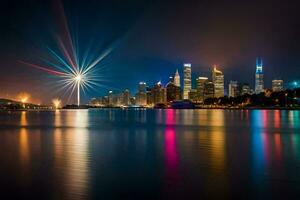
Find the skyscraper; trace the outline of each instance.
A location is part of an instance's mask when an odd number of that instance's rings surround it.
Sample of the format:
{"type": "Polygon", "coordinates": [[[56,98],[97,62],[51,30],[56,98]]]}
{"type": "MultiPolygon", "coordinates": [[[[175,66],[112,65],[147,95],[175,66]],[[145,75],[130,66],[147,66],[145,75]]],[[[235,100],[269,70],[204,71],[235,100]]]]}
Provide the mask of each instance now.
{"type": "Polygon", "coordinates": [[[183,95],[183,99],[188,99],[189,97],[189,93],[191,89],[191,64],[187,63],[189,64],[184,64],[184,82],[183,95]]]}
{"type": "Polygon", "coordinates": [[[136,95],[136,104],[139,106],[146,106],[147,104],[147,100],[146,87],[146,83],[144,82],[140,82],[138,86],[138,91],[136,95]]]}
{"type": "Polygon", "coordinates": [[[214,87],[215,89],[213,82],[208,80],[207,80],[204,85],[204,100],[209,98],[213,98],[214,96],[214,87]]]}
{"type": "Polygon", "coordinates": [[[250,94],[254,93],[253,92],[253,90],[251,90],[250,85],[246,83],[245,83],[241,85],[240,91],[241,95],[250,94]]]}
{"type": "Polygon", "coordinates": [[[217,69],[215,64],[212,71],[212,79],[214,86],[214,97],[216,98],[223,97],[224,95],[224,76],[222,72],[218,70],[217,69]]]}
{"type": "Polygon", "coordinates": [[[138,88],[138,92],[146,92],[146,83],[144,82],[140,82],[138,88]]]}
{"type": "Polygon", "coordinates": [[[127,88],[122,94],[122,104],[123,106],[127,106],[130,105],[130,100],[131,96],[129,91],[127,88]]]}
{"type": "Polygon", "coordinates": [[[196,80],[196,86],[198,101],[202,103],[204,100],[204,90],[206,81],[208,81],[208,78],[206,77],[198,77],[196,80]]]}
{"type": "Polygon", "coordinates": [[[257,58],[256,61],[256,65],[255,82],[255,93],[259,93],[264,92],[264,88],[263,71],[263,62],[261,58],[257,58]]]}
{"type": "Polygon", "coordinates": [[[283,90],[283,80],[272,80],[272,89],[274,92],[278,92],[283,90]]]}
{"type": "Polygon", "coordinates": [[[180,87],[180,76],[178,72],[178,70],[177,68],[174,78],[174,82],[175,86],[180,87]]]}
{"type": "Polygon", "coordinates": [[[229,92],[228,96],[231,97],[237,97],[238,95],[238,82],[236,81],[230,81],[229,86],[229,92]]]}
{"type": "Polygon", "coordinates": [[[154,105],[160,103],[164,103],[165,105],[167,101],[166,88],[163,87],[161,83],[162,82],[157,82],[159,83],[155,84],[153,88],[151,88],[151,94],[153,99],[153,103],[154,105]]]}
{"type": "Polygon", "coordinates": [[[169,82],[166,87],[167,102],[170,103],[172,101],[176,100],[180,100],[181,98],[181,92],[180,87],[176,86],[173,82],[169,82]]]}

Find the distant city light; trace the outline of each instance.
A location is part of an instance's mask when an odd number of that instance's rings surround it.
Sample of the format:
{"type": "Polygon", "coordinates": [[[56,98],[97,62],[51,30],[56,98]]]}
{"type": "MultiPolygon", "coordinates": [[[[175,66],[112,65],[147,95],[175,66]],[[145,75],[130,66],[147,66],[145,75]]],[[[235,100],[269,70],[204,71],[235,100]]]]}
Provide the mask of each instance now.
{"type": "Polygon", "coordinates": [[[19,93],[17,98],[20,102],[24,104],[27,103],[30,97],[30,95],[29,94],[25,92],[20,92],[22,93],[19,93]]]}
{"type": "Polygon", "coordinates": [[[185,62],[184,67],[191,67],[191,63],[186,63],[185,62]]]}
{"type": "Polygon", "coordinates": [[[298,86],[298,82],[296,81],[294,81],[293,84],[294,86],[298,86]]]}
{"type": "Polygon", "coordinates": [[[52,100],[52,102],[55,108],[56,109],[60,108],[61,104],[61,100],[57,98],[56,98],[52,100]]]}
{"type": "Polygon", "coordinates": [[[23,103],[26,103],[28,99],[29,98],[25,97],[21,99],[22,104],[23,103]]]}

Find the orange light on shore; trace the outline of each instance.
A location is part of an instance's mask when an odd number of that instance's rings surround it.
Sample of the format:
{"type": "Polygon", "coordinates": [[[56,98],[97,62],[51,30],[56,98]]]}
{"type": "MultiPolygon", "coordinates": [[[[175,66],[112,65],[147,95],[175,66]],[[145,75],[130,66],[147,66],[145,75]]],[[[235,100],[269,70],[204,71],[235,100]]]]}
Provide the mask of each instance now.
{"type": "Polygon", "coordinates": [[[22,92],[18,94],[17,98],[20,102],[24,104],[27,103],[28,103],[28,101],[30,97],[30,95],[29,94],[25,92],[22,92]]]}
{"type": "Polygon", "coordinates": [[[29,98],[25,97],[21,99],[22,104],[23,103],[26,103],[28,99],[29,98]]]}
{"type": "Polygon", "coordinates": [[[52,102],[53,104],[55,109],[59,109],[61,105],[61,100],[57,98],[53,99],[52,102]]]}

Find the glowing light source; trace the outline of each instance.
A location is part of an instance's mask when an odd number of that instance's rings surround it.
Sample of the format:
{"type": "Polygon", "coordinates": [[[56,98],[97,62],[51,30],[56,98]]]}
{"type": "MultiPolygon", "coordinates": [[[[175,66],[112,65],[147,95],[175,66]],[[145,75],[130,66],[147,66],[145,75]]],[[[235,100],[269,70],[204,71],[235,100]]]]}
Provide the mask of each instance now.
{"type": "Polygon", "coordinates": [[[61,100],[57,98],[55,99],[53,99],[52,102],[55,108],[56,109],[60,108],[61,104],[61,100]]]}
{"type": "Polygon", "coordinates": [[[294,86],[298,86],[298,82],[296,81],[293,82],[294,86]]]}
{"type": "Polygon", "coordinates": [[[20,102],[24,104],[28,102],[30,95],[29,94],[25,92],[20,92],[22,93],[19,93],[17,98],[20,102]]]}
{"type": "Polygon", "coordinates": [[[29,98],[25,97],[21,99],[22,104],[23,103],[26,103],[28,99],[29,98]]]}
{"type": "Polygon", "coordinates": [[[82,78],[80,74],[76,75],[78,76],[75,76],[74,80],[75,78],[75,81],[80,82],[82,78]]]}

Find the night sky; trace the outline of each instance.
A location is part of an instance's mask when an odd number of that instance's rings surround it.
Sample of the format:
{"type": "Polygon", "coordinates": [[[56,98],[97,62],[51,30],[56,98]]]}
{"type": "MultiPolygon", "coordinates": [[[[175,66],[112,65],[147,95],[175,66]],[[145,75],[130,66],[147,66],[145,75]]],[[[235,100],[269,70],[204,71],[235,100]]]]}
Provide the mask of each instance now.
{"type": "MultiPolygon", "coordinates": [[[[236,80],[254,85],[255,57],[263,57],[264,62],[265,84],[270,88],[272,79],[281,78],[286,82],[300,79],[300,24],[299,3],[295,1],[266,1],[262,0],[244,1],[190,1],[186,0],[178,1],[108,0],[104,1],[98,0],[85,1],[75,0],[63,1],[64,11],[72,37],[77,38],[79,57],[90,46],[89,57],[96,57],[108,48],[113,47],[113,51],[101,64],[102,87],[96,87],[84,94],[84,100],[88,102],[89,98],[106,94],[111,89],[118,91],[129,89],[135,94],[138,81],[145,81],[151,85],[158,81],[167,82],[169,76],[174,74],[177,67],[182,75],[182,63],[187,62],[192,63],[193,78],[200,76],[210,76],[211,65],[217,64],[224,73],[226,82],[236,80]]],[[[22,64],[18,61],[23,60],[35,63],[39,62],[41,57],[47,56],[46,46],[56,49],[55,35],[60,34],[61,12],[59,12],[59,0],[3,0],[0,9],[1,14],[0,23],[1,34],[0,41],[0,97],[14,97],[20,92],[27,92],[31,94],[31,100],[37,103],[49,103],[52,98],[59,96],[64,99],[69,95],[58,92],[56,83],[52,76],[44,72],[22,64]]]]}

